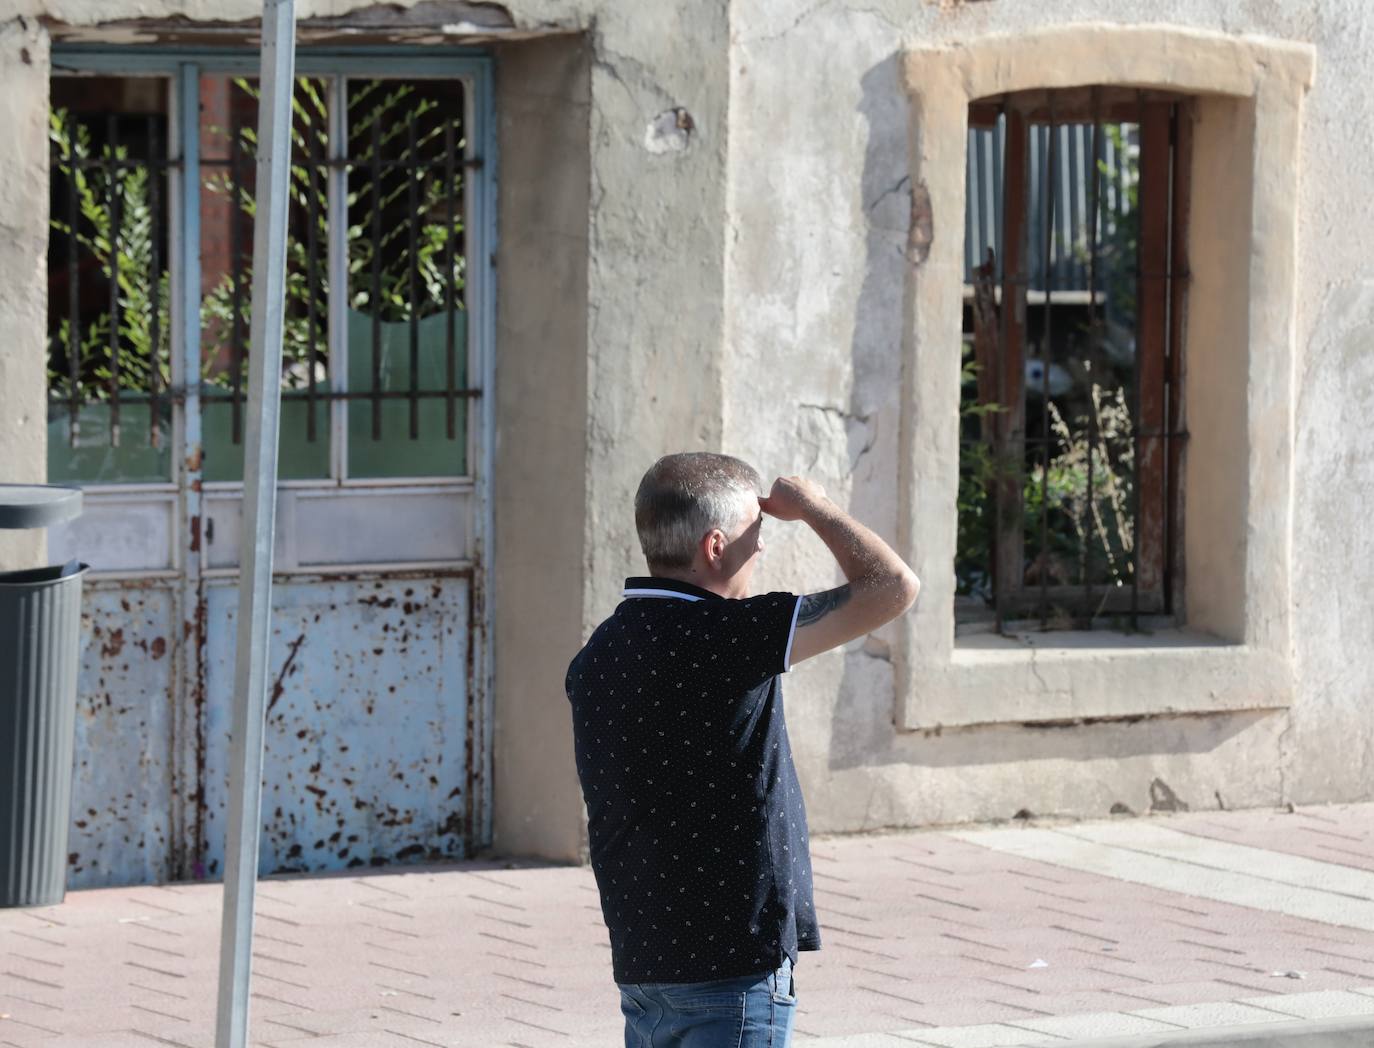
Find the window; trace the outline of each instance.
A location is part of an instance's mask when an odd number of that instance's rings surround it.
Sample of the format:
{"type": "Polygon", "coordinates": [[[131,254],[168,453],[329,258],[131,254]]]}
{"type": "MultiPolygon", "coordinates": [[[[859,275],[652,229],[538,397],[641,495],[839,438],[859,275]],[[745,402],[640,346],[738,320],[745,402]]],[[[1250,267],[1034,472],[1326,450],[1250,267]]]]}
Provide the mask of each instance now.
{"type": "Polygon", "coordinates": [[[999,723],[1038,723],[1284,708],[1292,697],[1291,521],[1298,194],[1303,99],[1314,74],[1314,49],[1307,45],[1174,28],[1093,23],[912,48],[905,56],[912,199],[897,489],[899,547],[925,581],[917,609],[898,624],[894,655],[898,726],[915,731],[999,723]],[[1053,470],[1065,444],[1087,445],[1077,495],[1084,519],[1107,479],[1107,455],[1134,454],[1129,469],[1112,468],[1129,510],[1115,540],[1079,542],[1072,499],[1060,498],[1053,470]],[[1107,324],[1120,324],[1137,347],[1122,365],[1089,369],[1121,416],[1114,446],[1090,411],[1091,387],[1068,366],[1107,324]],[[969,453],[988,447],[1005,452],[987,471],[999,487],[983,509],[1021,523],[983,528],[988,550],[979,555],[968,535],[969,453]],[[1069,380],[1046,368],[1032,371],[1041,341],[1069,380]],[[1063,441],[1043,403],[1055,406],[1070,434],[1063,441]],[[978,413],[978,397],[1008,409],[978,413]],[[995,191],[988,172],[1005,171],[995,191]]]}
{"type": "Polygon", "coordinates": [[[1186,288],[1187,141],[1191,126],[1187,98],[1158,91],[1091,87],[1014,93],[973,101],[969,110],[956,615],[959,631],[1173,626],[1181,578],[1181,530],[1183,324],[1186,288]]]}
{"type": "MultiPolygon", "coordinates": [[[[52,480],[91,483],[173,482],[173,423],[191,402],[198,408],[203,452],[194,466],[209,484],[241,481],[252,270],[257,84],[252,76],[205,71],[196,80],[199,120],[188,127],[171,127],[170,79],[157,76],[56,76],[52,83],[52,234],[49,255],[49,475],[52,480]],[[192,272],[176,265],[186,231],[173,220],[173,174],[183,167],[177,136],[195,137],[201,178],[182,220],[193,216],[199,241],[199,372],[188,381],[173,364],[173,332],[184,320],[174,285],[192,272]]],[[[463,79],[385,79],[341,76],[298,76],[295,93],[279,473],[286,482],[469,477],[468,403],[472,396],[467,353],[465,215],[467,185],[466,88],[463,79]]]]}

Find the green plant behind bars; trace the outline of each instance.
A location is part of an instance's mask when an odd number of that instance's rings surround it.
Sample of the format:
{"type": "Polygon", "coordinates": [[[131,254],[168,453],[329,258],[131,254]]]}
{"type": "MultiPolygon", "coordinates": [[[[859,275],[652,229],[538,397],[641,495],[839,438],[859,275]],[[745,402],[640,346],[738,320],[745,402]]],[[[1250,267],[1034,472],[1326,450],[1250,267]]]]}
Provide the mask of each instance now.
{"type": "Polygon", "coordinates": [[[52,394],[90,402],[110,399],[117,359],[119,389],[147,392],[155,367],[163,389],[170,380],[170,272],[164,267],[153,273],[155,215],[152,210],[149,166],[130,164],[128,147],[104,145],[95,156],[89,129],[64,108],[50,112],[49,138],[54,148],[53,164],[74,190],[78,214],[74,225],[65,212],[50,219],[51,229],[92,256],[107,283],[114,279],[118,318],[114,349],[111,345],[111,314],[108,310],[85,322],[78,320],[75,333],[69,316],[59,319],[49,356],[49,383],[52,394]],[[73,353],[77,356],[78,389],[71,390],[70,364],[73,353]],[[157,342],[154,346],[154,298],[156,298],[157,342]]]}
{"type": "MultiPolygon", "coordinates": [[[[424,149],[443,137],[444,123],[428,127],[412,152],[406,139],[407,119],[418,121],[439,106],[434,100],[418,97],[412,84],[376,81],[363,85],[354,99],[354,107],[382,93],[350,127],[352,166],[359,171],[370,171],[372,126],[376,123],[388,170],[404,171],[404,177],[383,178],[376,201],[371,186],[347,191],[348,301],[351,309],[371,316],[375,311],[383,322],[402,322],[444,311],[450,282],[459,308],[466,260],[455,248],[452,272],[447,271],[448,238],[461,232],[461,209],[455,206],[452,234],[447,219],[446,187],[442,173],[421,166],[424,149]],[[380,240],[373,241],[373,209],[408,203],[409,179],[416,179],[418,196],[415,260],[418,279],[413,299],[410,286],[411,259],[407,223],[384,223],[380,240]],[[372,299],[373,258],[380,260],[377,302],[372,299]]],[[[319,362],[325,358],[327,342],[326,307],[331,291],[324,254],[328,236],[328,174],[319,160],[328,155],[328,112],[321,81],[300,78],[293,99],[291,196],[301,222],[288,229],[283,381],[288,388],[305,387],[312,335],[319,362]],[[310,308],[308,222],[313,201],[316,241],[313,329],[310,308]]],[[[224,274],[204,299],[204,316],[212,339],[221,350],[232,333],[235,316],[235,283],[238,279],[240,331],[248,331],[251,263],[224,274]]],[[[237,131],[245,169],[256,160],[256,130],[244,126],[237,131]]],[[[220,172],[205,181],[208,191],[233,198],[236,189],[230,174],[220,172]]],[[[251,219],[257,204],[250,186],[237,185],[237,208],[251,219]]],[[[257,86],[238,78],[236,87],[258,98],[257,86]]]]}

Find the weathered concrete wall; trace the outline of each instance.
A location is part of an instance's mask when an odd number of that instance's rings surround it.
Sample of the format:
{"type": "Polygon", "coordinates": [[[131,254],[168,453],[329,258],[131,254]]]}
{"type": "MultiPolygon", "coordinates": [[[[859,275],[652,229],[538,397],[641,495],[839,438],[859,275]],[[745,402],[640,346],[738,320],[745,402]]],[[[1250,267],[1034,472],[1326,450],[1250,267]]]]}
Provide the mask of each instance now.
{"type": "Polygon", "coordinates": [[[499,197],[497,415],[493,535],[495,619],[494,847],[497,851],[578,858],[582,850],[582,812],[575,771],[570,765],[571,729],[561,685],[569,659],[581,645],[585,515],[590,84],[590,51],[585,37],[577,35],[503,45],[497,49],[501,189],[499,197]]]}
{"type": "MultiPolygon", "coordinates": [[[[1360,434],[1374,413],[1374,264],[1361,240],[1370,183],[1359,130],[1374,118],[1374,96],[1363,86],[1374,12],[1357,0],[1164,0],[1145,7],[1131,0],[945,0],[664,0],[514,0],[505,6],[518,33],[581,33],[583,43],[507,44],[498,49],[508,171],[503,175],[496,568],[498,615],[497,840],[502,847],[569,858],[582,848],[560,668],[580,637],[615,605],[621,576],[640,569],[629,500],[645,464],[665,450],[722,446],[772,473],[807,472],[890,537],[897,528],[898,397],[908,276],[908,103],[899,63],[905,47],[1081,22],[1160,23],[1310,42],[1317,48],[1317,81],[1306,101],[1300,162],[1297,399],[1291,564],[1296,695],[1290,712],[1210,714],[1062,728],[999,726],[918,733],[898,731],[890,632],[803,665],[788,679],[789,719],[816,829],[837,830],[1007,817],[1019,810],[1102,815],[1117,801],[1139,811],[1175,795],[1195,807],[1369,798],[1374,777],[1374,670],[1364,660],[1374,583],[1374,536],[1364,521],[1374,503],[1374,454],[1360,434]],[[532,524],[556,504],[569,514],[542,549],[532,524]],[[582,149],[585,164],[565,172],[546,168],[582,149]],[[585,248],[585,286],[573,259],[585,248]],[[556,581],[552,603],[534,606],[556,581]],[[548,140],[517,142],[524,130],[548,140]]],[[[16,404],[42,420],[42,250],[46,188],[42,123],[47,74],[42,33],[11,20],[20,14],[80,23],[136,18],[251,19],[256,0],[7,0],[0,6],[3,125],[22,146],[0,158],[0,271],[8,336],[0,367],[0,464],[42,462],[42,426],[15,429],[16,404]]],[[[771,524],[762,584],[814,589],[837,577],[821,545],[795,527],[771,524]]],[[[473,13],[468,4],[406,2],[386,8],[425,13],[438,39],[473,13]]],[[[346,18],[369,10],[353,0],[301,2],[301,16],[346,18]]],[[[963,216],[933,215],[935,237],[957,235],[963,216]]]]}
{"type": "MultiPolygon", "coordinates": [[[[12,20],[0,24],[0,74],[4,77],[0,96],[0,128],[4,129],[6,146],[0,153],[0,328],[0,483],[42,483],[46,478],[46,278],[47,220],[49,203],[47,149],[48,39],[34,20],[12,20]]],[[[33,567],[42,561],[45,549],[43,531],[0,532],[0,570],[33,567]]]]}
{"type": "MultiPolygon", "coordinates": [[[[897,429],[909,223],[908,106],[898,66],[901,49],[1078,23],[1170,24],[1313,43],[1317,50],[1315,86],[1306,100],[1300,157],[1297,417],[1292,552],[1296,690],[1290,712],[1209,714],[1073,727],[1002,726],[910,734],[894,727],[894,685],[888,645],[875,639],[803,664],[788,680],[789,719],[816,829],[836,830],[1007,817],[1020,810],[1102,816],[1118,801],[1139,812],[1164,799],[1157,778],[1195,808],[1368,798],[1374,757],[1373,670],[1356,656],[1368,631],[1374,541],[1364,523],[1374,499],[1374,461],[1358,432],[1374,410],[1370,336],[1373,263],[1361,246],[1362,231],[1337,217],[1359,214],[1370,189],[1354,130],[1374,116],[1374,98],[1359,83],[1374,12],[1355,2],[1237,4],[1183,0],[1147,5],[1111,0],[1072,0],[1052,5],[1014,0],[916,5],[878,0],[861,4],[754,3],[736,8],[731,104],[731,228],[726,445],[771,473],[808,472],[890,537],[897,528],[897,429]]],[[[814,588],[833,583],[836,573],[820,544],[794,527],[772,525],[764,585],[814,588]]],[[[934,237],[962,236],[962,215],[933,215],[934,237]]]]}
{"type": "MultiPolygon", "coordinates": [[[[400,41],[455,43],[505,24],[510,44],[495,43],[501,92],[498,107],[505,164],[500,190],[497,482],[494,493],[496,714],[494,835],[501,849],[575,859],[582,852],[583,829],[562,680],[568,659],[617,593],[638,552],[628,505],[646,458],[683,446],[710,447],[720,442],[726,209],[727,0],[681,0],[652,4],[521,0],[501,6],[427,0],[372,5],[356,0],[303,0],[296,7],[303,31],[316,37],[345,23],[400,41]]],[[[249,40],[260,0],[10,0],[0,5],[0,21],[20,15],[47,19],[54,33],[113,43],[145,42],[170,33],[187,42],[249,40]]],[[[10,100],[36,138],[27,150],[6,159],[35,189],[38,203],[14,201],[15,223],[28,254],[0,249],[5,266],[26,264],[35,293],[22,296],[27,391],[13,394],[42,421],[43,255],[46,243],[46,50],[22,69],[6,49],[0,57],[0,82],[43,92],[30,103],[18,92],[10,100]]],[[[11,450],[41,476],[43,453],[0,432],[0,462],[11,450]]]]}

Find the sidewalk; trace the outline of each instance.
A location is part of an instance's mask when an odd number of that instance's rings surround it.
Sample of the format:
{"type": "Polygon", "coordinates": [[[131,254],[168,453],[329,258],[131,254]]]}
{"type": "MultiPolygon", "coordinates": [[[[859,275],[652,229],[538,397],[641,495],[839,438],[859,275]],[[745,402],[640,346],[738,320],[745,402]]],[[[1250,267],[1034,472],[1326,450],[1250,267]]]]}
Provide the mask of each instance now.
{"type": "MultiPolygon", "coordinates": [[[[1225,1025],[1368,1016],[1374,1026],[1374,804],[1270,812],[1215,812],[1092,823],[1068,823],[821,839],[812,846],[825,950],[801,956],[796,1044],[816,1048],[989,1048],[1225,1025]]],[[[622,1042],[605,934],[590,871],[578,868],[469,862],[455,867],[267,881],[259,887],[252,1022],[252,1043],[297,1048],[378,1048],[423,1045],[534,1048],[612,1048],[622,1042]]],[[[0,912],[0,1046],[212,1046],[221,891],[216,884],[76,891],[58,908],[0,912]]]]}

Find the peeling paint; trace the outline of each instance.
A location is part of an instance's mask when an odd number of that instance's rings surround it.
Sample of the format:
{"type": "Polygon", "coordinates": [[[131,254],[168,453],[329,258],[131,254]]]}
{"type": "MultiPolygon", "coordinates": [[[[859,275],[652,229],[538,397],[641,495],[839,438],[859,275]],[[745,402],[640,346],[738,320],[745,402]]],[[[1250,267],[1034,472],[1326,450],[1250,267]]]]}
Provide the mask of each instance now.
{"type": "Polygon", "coordinates": [[[924,263],[929,255],[934,237],[934,224],[931,197],[925,181],[922,180],[911,185],[911,213],[907,253],[908,259],[912,265],[919,267],[924,263]]]}
{"type": "Polygon", "coordinates": [[[644,134],[644,146],[649,152],[657,155],[684,151],[690,146],[696,126],[691,114],[684,108],[676,107],[662,112],[649,122],[644,134]]]}

